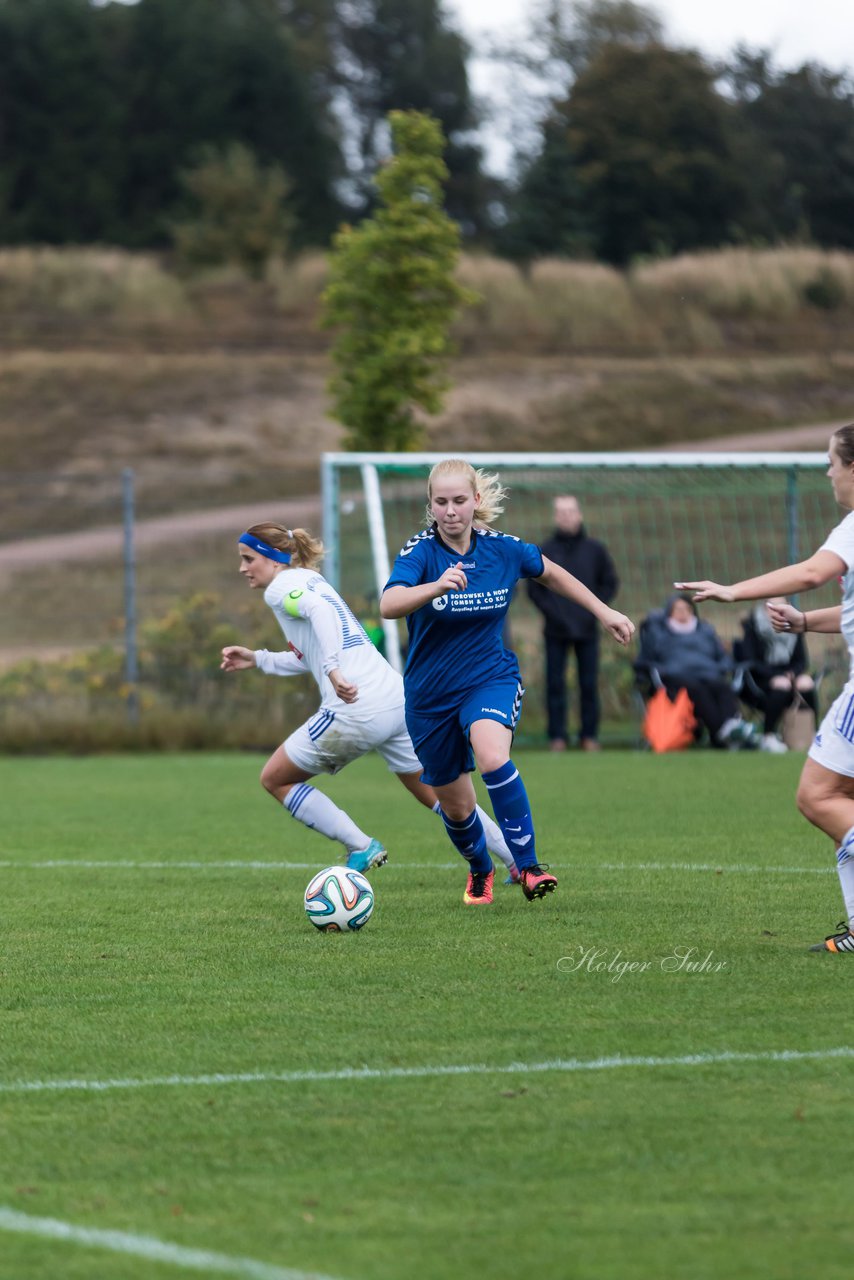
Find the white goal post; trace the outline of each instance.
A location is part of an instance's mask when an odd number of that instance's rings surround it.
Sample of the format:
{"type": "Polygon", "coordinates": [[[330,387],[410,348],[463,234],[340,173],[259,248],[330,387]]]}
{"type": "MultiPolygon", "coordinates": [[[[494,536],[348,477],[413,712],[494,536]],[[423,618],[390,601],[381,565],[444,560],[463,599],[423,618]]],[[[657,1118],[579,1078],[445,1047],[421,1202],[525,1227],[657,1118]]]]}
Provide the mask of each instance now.
{"type": "MultiPolygon", "coordinates": [[[[681,536],[677,508],[691,502],[691,492],[703,495],[702,509],[696,506],[684,528],[685,539],[708,549],[707,564],[690,563],[686,552],[684,576],[703,570],[724,579],[735,548],[745,551],[745,536],[757,531],[762,545],[773,539],[781,550],[777,561],[792,561],[811,546],[803,536],[812,522],[804,508],[805,500],[814,498],[813,485],[803,485],[827,467],[826,453],[469,453],[461,454],[472,466],[497,471],[510,489],[510,505],[499,526],[532,541],[543,540],[551,528],[551,496],[586,489],[581,501],[593,535],[602,536],[603,526],[621,529],[624,547],[629,550],[650,523],[637,518],[645,507],[657,508],[656,537],[671,538],[671,550],[676,550],[681,536]],[[522,480],[528,493],[539,488],[543,501],[523,511],[512,499],[522,480]],[[725,502],[740,508],[740,521],[722,513],[725,502]],[[729,520],[731,546],[715,526],[729,520]]],[[[390,500],[412,512],[408,535],[420,526],[426,501],[425,482],[431,466],[454,454],[445,453],[325,453],[321,462],[326,577],[347,594],[347,584],[342,580],[343,542],[349,518],[362,506],[367,537],[361,552],[370,559],[372,588],[379,599],[394,557],[405,540],[406,529],[391,537],[390,500]]],[[[383,622],[388,662],[401,669],[398,623],[383,622]]],[[[834,503],[827,492],[826,528],[834,523],[834,503]]],[[[617,570],[626,581],[625,566],[617,570]]]]}
{"type": "MultiPolygon", "coordinates": [[[[713,576],[726,581],[791,561],[818,546],[838,515],[823,473],[828,461],[825,452],[621,452],[551,453],[460,452],[474,467],[498,472],[510,491],[508,508],[498,527],[538,543],[551,533],[551,498],[570,491],[579,496],[590,533],[606,542],[615,557],[622,584],[618,606],[634,615],[656,604],[674,577],[713,576]]],[[[454,454],[450,452],[397,453],[333,452],[322,457],[323,536],[327,551],[325,574],[345,595],[378,600],[396,554],[408,536],[424,524],[427,476],[432,465],[454,454]]],[[[401,670],[400,631],[396,622],[383,621],[386,657],[401,670]]]]}

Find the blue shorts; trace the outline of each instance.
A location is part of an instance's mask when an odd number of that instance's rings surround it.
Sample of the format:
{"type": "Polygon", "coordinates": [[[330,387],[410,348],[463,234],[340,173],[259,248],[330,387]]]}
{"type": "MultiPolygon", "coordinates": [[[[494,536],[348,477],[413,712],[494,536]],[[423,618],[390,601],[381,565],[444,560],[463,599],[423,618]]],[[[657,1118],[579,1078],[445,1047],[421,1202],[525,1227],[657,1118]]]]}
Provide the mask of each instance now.
{"type": "Polygon", "coordinates": [[[514,733],[520,716],[524,688],[518,680],[487,685],[467,696],[455,713],[451,712],[436,716],[406,709],[406,723],[417,755],[423,768],[422,781],[429,785],[440,786],[453,782],[463,773],[473,771],[476,766],[469,739],[470,727],[475,721],[489,719],[505,725],[514,733]]]}

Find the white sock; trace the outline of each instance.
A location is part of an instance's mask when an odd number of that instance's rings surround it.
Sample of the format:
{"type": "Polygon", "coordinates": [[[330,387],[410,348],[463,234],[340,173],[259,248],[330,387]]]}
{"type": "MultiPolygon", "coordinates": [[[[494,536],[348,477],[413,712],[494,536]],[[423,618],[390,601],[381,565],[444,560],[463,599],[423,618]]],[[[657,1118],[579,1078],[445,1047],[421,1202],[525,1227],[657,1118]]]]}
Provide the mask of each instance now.
{"type": "Polygon", "coordinates": [[[340,841],[349,852],[366,849],[371,842],[371,837],[357,827],[350,817],[322,792],[306,783],[301,783],[291,788],[283,802],[284,806],[292,816],[309,828],[317,831],[331,840],[340,841]]]}
{"type": "MultiPolygon", "coordinates": [[[[484,829],[487,847],[491,855],[497,856],[508,869],[515,864],[512,854],[508,847],[498,824],[477,805],[476,809],[484,829]]],[[[439,814],[442,807],[438,800],[433,807],[433,812],[439,814]]]]}
{"type": "Polygon", "coordinates": [[[854,826],[846,834],[837,853],[837,867],[849,928],[854,929],[854,826]]]}

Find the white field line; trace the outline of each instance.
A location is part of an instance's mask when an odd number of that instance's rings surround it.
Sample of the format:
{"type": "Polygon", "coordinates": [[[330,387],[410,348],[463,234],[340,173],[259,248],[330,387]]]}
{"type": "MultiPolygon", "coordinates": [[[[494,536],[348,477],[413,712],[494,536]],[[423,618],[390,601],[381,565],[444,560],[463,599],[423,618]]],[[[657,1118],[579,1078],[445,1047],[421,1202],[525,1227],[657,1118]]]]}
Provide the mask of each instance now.
{"type": "MultiPolygon", "coordinates": [[[[157,870],[317,870],[318,862],[235,860],[202,861],[198,860],[179,860],[167,861],[115,859],[111,860],[57,859],[32,861],[18,860],[0,860],[0,870],[34,870],[74,868],[88,870],[102,869],[157,870]]],[[[554,869],[570,872],[602,872],[617,873],[648,872],[680,872],[795,875],[812,874],[826,875],[835,872],[835,867],[768,866],[741,864],[673,862],[646,862],[642,863],[590,863],[580,864],[552,863],[554,869]]],[[[402,870],[460,871],[462,863],[458,861],[437,863],[390,863],[380,874],[402,870]]]]}
{"type": "Polygon", "coordinates": [[[0,1205],[0,1230],[106,1250],[115,1253],[211,1274],[223,1274],[240,1277],[244,1280],[332,1280],[319,1273],[275,1266],[248,1258],[233,1256],[171,1244],[153,1237],[112,1230],[82,1227],[55,1219],[28,1215],[0,1205]]]}
{"type": "Polygon", "coordinates": [[[559,1059],[529,1063],[518,1062],[500,1065],[473,1064],[372,1068],[367,1066],[324,1071],[218,1073],[194,1076],[177,1075],[145,1078],[123,1078],[99,1080],[65,1079],[0,1082],[0,1094],[17,1094],[74,1091],[95,1093],[165,1087],[210,1087],[246,1084],[285,1084],[405,1080],[429,1078],[593,1072],[632,1068],[648,1069],[713,1066],[746,1063],[781,1063],[854,1059],[854,1047],[844,1046],[811,1051],[783,1050],[755,1052],[727,1051],[668,1057],[646,1056],[617,1056],[592,1059],[559,1059]]]}

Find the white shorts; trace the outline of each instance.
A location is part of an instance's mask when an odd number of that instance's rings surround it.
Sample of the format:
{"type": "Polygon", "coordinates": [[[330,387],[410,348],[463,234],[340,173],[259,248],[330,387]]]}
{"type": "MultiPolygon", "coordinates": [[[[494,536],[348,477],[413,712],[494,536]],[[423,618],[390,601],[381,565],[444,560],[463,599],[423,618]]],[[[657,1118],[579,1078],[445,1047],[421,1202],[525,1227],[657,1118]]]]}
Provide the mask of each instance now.
{"type": "Polygon", "coordinates": [[[287,755],[299,768],[312,775],[320,773],[336,774],[349,763],[374,750],[384,758],[390,771],[397,773],[421,773],[422,767],[415,753],[405,722],[403,705],[391,709],[369,712],[349,707],[332,711],[323,708],[290,735],[283,745],[287,755]]]}
{"type": "Polygon", "coordinates": [[[849,681],[825,715],[808,753],[809,758],[833,773],[848,777],[854,777],[854,681],[849,681]]]}

